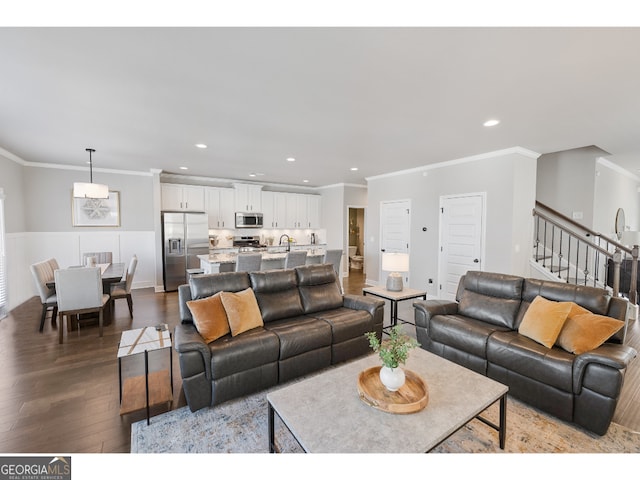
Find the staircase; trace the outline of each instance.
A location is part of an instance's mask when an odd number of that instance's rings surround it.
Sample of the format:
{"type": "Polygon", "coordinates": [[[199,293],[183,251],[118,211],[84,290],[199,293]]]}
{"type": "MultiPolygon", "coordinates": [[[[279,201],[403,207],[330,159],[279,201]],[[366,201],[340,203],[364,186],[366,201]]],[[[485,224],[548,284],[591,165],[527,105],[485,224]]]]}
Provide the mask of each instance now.
{"type": "Polygon", "coordinates": [[[532,264],[547,278],[574,284],[610,289],[614,296],[622,295],[627,298],[632,305],[637,306],[638,245],[629,248],[605,236],[586,227],[537,201],[533,211],[534,223],[534,242],[532,264]]]}

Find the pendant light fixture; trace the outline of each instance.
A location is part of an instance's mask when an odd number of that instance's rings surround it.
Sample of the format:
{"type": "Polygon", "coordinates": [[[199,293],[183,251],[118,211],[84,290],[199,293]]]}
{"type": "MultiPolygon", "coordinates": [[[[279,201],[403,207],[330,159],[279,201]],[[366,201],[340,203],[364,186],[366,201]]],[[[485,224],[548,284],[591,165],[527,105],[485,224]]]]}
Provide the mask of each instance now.
{"type": "Polygon", "coordinates": [[[90,176],[90,183],[74,182],[73,197],[76,198],[83,198],[104,199],[109,198],[109,190],[107,185],[93,183],[92,166],[92,154],[96,150],[91,148],[84,149],[89,152],[90,176]]]}

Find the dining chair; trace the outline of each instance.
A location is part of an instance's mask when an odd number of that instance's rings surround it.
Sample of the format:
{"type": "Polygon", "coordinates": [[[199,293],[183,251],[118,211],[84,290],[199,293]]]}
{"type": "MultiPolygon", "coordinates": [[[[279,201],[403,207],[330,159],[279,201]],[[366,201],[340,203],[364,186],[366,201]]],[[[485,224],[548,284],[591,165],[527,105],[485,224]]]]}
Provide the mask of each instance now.
{"type": "Polygon", "coordinates": [[[113,311],[115,311],[115,300],[119,299],[126,298],[131,318],[133,318],[132,311],[133,307],[132,302],[131,288],[138,260],[135,254],[131,259],[127,270],[125,273],[123,281],[111,284],[110,289],[110,300],[113,311]]]}
{"type": "Polygon", "coordinates": [[[52,308],[52,315],[51,319],[52,325],[56,325],[56,320],[58,308],[56,290],[54,287],[47,286],[47,282],[54,282],[54,273],[59,267],[57,261],[53,258],[30,265],[30,269],[35,281],[42,305],[42,310],[39,331],[42,332],[43,330],[47,312],[49,308],[52,308]]]}
{"type": "Polygon", "coordinates": [[[328,264],[332,264],[337,276],[340,277],[340,265],[342,257],[343,249],[329,249],[324,252],[325,254],[323,259],[323,263],[328,264]]]}
{"type": "Polygon", "coordinates": [[[112,263],[112,252],[87,252],[83,253],[82,260],[82,265],[85,266],[87,261],[87,257],[96,257],[96,264],[108,264],[112,263]]]}
{"type": "Polygon", "coordinates": [[[247,272],[260,271],[261,267],[262,257],[262,253],[258,252],[259,253],[239,253],[236,258],[235,272],[247,272]]]}
{"type": "Polygon", "coordinates": [[[59,343],[63,344],[64,319],[66,315],[69,322],[71,317],[87,313],[98,313],[99,329],[99,337],[103,336],[103,310],[109,299],[109,295],[103,293],[103,288],[101,276],[101,271],[99,267],[85,267],[78,268],[59,269],[55,271],[55,283],[57,295],[59,321],[59,343]]]}
{"type": "Polygon", "coordinates": [[[293,268],[297,266],[306,265],[307,250],[299,250],[297,251],[292,251],[288,252],[285,261],[285,269],[293,268]]]}

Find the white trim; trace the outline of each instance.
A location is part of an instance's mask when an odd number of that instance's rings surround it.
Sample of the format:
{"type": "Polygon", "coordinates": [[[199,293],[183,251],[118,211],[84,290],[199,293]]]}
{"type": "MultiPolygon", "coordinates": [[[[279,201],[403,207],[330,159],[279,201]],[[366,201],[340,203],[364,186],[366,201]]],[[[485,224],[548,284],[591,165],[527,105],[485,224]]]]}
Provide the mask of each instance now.
{"type": "Polygon", "coordinates": [[[0,154],[8,159],[17,163],[23,166],[27,164],[27,162],[18,156],[0,147],[0,154]]]}
{"type": "Polygon", "coordinates": [[[598,164],[603,166],[634,180],[635,181],[640,182],[640,178],[631,172],[624,168],[602,157],[598,157],[596,160],[598,164]]]}
{"type": "MultiPolygon", "coordinates": [[[[84,167],[69,165],[54,164],[33,162],[26,162],[24,165],[28,167],[41,168],[47,168],[65,170],[86,171],[90,171],[89,167],[84,167]]],[[[122,170],[99,168],[94,167],[93,170],[95,172],[126,175],[145,176],[152,176],[153,172],[122,170]]]]}
{"type": "Polygon", "coordinates": [[[536,159],[541,155],[536,152],[517,146],[511,148],[490,152],[480,154],[442,162],[440,162],[411,169],[397,171],[370,177],[366,177],[366,181],[377,180],[402,175],[420,172],[462,164],[476,161],[480,161],[497,157],[513,154],[517,154],[531,158],[536,159]]]}

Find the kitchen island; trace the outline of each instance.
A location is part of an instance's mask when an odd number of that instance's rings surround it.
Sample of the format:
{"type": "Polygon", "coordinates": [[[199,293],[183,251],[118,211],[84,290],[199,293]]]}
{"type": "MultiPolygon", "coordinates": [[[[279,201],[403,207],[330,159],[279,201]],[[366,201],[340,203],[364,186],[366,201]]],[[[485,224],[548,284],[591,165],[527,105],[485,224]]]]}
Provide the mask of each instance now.
{"type": "MultiPolygon", "coordinates": [[[[212,249],[208,255],[198,255],[200,262],[201,268],[205,274],[234,271],[235,267],[237,252],[231,252],[227,249],[219,253],[212,249]]],[[[262,251],[262,259],[261,270],[283,269],[287,253],[284,249],[281,250],[277,249],[274,251],[262,251]]],[[[325,252],[325,248],[304,248],[298,247],[293,250],[308,250],[306,264],[315,264],[322,263],[325,252]]]]}

